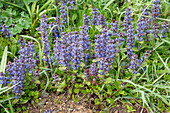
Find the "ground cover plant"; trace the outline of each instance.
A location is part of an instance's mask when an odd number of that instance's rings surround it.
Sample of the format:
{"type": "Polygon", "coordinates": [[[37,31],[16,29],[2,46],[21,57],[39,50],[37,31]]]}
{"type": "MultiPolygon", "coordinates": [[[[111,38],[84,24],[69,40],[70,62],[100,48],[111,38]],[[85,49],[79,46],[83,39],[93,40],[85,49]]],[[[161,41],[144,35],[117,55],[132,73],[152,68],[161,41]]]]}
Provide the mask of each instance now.
{"type": "MultiPolygon", "coordinates": [[[[126,107],[126,112],[143,113],[155,113],[169,112],[170,108],[169,95],[169,72],[170,74],[169,65],[170,42],[169,25],[169,2],[156,0],[146,1],[120,1],[108,0],[104,1],[86,0],[82,1],[76,0],[65,0],[59,1],[51,0],[47,1],[31,0],[23,0],[23,2],[6,0],[0,2],[1,11],[0,24],[1,22],[0,33],[1,38],[0,45],[0,57],[1,63],[0,72],[0,112],[29,112],[30,104],[35,108],[40,109],[39,105],[41,104],[40,98],[48,98],[52,94],[59,95],[62,101],[63,95],[77,103],[82,100],[88,103],[88,107],[94,112],[110,112],[111,109],[117,106],[117,101],[126,107]]],[[[58,112],[57,108],[42,108],[41,112],[46,113],[58,112]]],[[[63,103],[56,100],[56,103],[63,103]]]]}

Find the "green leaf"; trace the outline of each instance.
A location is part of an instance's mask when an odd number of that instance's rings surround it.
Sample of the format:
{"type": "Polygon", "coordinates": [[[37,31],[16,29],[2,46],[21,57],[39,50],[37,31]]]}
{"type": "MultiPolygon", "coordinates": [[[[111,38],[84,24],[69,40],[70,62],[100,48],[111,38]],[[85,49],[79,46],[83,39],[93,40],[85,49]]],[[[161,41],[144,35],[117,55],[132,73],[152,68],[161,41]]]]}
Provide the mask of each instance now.
{"type": "Polygon", "coordinates": [[[74,89],[74,93],[79,93],[79,89],[74,89]]]}
{"type": "Polygon", "coordinates": [[[73,22],[77,17],[77,14],[73,14],[72,19],[73,22]]]}
{"type": "Polygon", "coordinates": [[[113,82],[113,79],[110,77],[106,79],[105,82],[105,83],[109,83],[108,84],[113,82]]]}
{"type": "Polygon", "coordinates": [[[107,98],[106,101],[112,105],[114,105],[114,99],[110,98],[107,98]]]}
{"type": "Polygon", "coordinates": [[[62,89],[57,89],[58,92],[64,92],[64,90],[62,89]]]}

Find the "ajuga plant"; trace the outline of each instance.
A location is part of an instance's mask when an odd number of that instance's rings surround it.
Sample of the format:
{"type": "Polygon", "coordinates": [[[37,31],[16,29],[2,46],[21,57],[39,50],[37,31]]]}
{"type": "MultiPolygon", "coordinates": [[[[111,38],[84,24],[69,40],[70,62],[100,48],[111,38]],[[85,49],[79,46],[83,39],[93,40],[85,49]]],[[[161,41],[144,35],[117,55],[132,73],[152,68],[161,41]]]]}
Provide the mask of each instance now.
{"type": "Polygon", "coordinates": [[[15,98],[19,98],[20,97],[18,96],[23,94],[24,84],[27,80],[28,73],[32,75],[39,75],[38,72],[39,74],[38,70],[35,71],[36,63],[34,58],[33,57],[34,52],[35,54],[34,48],[34,44],[31,42],[29,42],[26,44],[24,39],[21,36],[18,42],[20,43],[20,47],[19,54],[20,54],[19,58],[15,57],[13,62],[8,62],[8,63],[6,67],[6,72],[8,76],[9,77],[2,77],[1,80],[3,80],[2,83],[4,85],[8,85],[6,84],[10,82],[9,81],[11,81],[13,86],[14,85],[18,83],[20,83],[13,88],[13,93],[15,94],[15,98]],[[10,80],[9,79],[10,77],[10,80]]]}
{"type": "MultiPolygon", "coordinates": [[[[147,79],[141,79],[145,73],[149,79],[151,78],[149,74],[154,72],[150,70],[146,72],[146,67],[148,68],[150,56],[154,55],[152,50],[148,50],[148,46],[152,46],[155,47],[155,42],[160,38],[165,38],[169,31],[169,25],[166,20],[161,26],[158,21],[160,1],[158,0],[154,1],[151,12],[151,19],[149,15],[151,10],[145,8],[145,12],[135,23],[132,16],[133,8],[129,8],[125,9],[124,18],[122,22],[115,19],[110,23],[106,23],[106,20],[103,14],[99,15],[99,10],[96,8],[92,8],[92,11],[83,15],[83,25],[80,25],[79,29],[74,30],[67,29],[67,12],[66,14],[67,1],[64,0],[60,8],[60,13],[54,22],[48,22],[47,15],[42,15],[40,25],[38,28],[41,38],[41,45],[43,56],[44,67],[37,67],[38,65],[34,58],[34,42],[26,42],[21,36],[19,40],[20,48],[19,52],[20,56],[15,58],[13,62],[8,62],[6,69],[6,73],[0,73],[1,83],[6,87],[10,82],[14,85],[18,83],[13,89],[13,92],[18,99],[20,95],[24,94],[24,90],[26,78],[30,75],[35,77],[40,76],[39,69],[47,69],[46,74],[48,83],[52,80],[54,81],[49,86],[50,90],[57,87],[57,91],[64,91],[68,89],[72,95],[82,93],[86,95],[90,95],[87,100],[91,104],[93,100],[96,105],[99,105],[99,101],[103,101],[112,104],[117,99],[130,99],[128,95],[138,97],[134,100],[136,104],[136,99],[142,99],[144,104],[148,106],[154,106],[145,103],[152,101],[150,97],[155,99],[160,98],[168,107],[167,96],[158,96],[159,94],[149,89],[150,83],[149,81],[149,86],[143,86],[147,79]],[[92,29],[97,25],[101,26],[100,29],[92,29]],[[53,68],[49,69],[49,64],[51,63],[53,68]],[[53,51],[52,49],[49,45],[53,45],[53,51]],[[55,87],[52,87],[53,83],[55,83],[55,87]],[[51,42],[48,39],[53,38],[51,42]],[[148,92],[152,92],[151,96],[148,92]],[[148,98],[144,98],[146,94],[148,98]],[[116,98],[114,101],[113,98],[116,98]]],[[[69,0],[68,4],[74,4],[75,2],[69,0]]],[[[44,82],[44,77],[40,81],[44,82]]],[[[73,95],[72,99],[76,99],[73,95]]],[[[156,76],[152,76],[153,79],[156,76]]],[[[41,86],[43,88],[43,82],[41,86]]],[[[141,104],[141,101],[137,101],[141,104]]]]}

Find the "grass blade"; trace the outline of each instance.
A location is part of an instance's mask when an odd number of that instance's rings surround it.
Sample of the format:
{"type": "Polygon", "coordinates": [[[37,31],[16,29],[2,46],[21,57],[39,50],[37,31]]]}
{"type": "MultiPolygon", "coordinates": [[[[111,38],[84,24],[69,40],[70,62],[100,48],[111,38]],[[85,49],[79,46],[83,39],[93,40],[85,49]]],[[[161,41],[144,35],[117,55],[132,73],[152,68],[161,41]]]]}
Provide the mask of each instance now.
{"type": "Polygon", "coordinates": [[[110,0],[105,6],[103,9],[104,11],[111,3],[112,5],[112,2],[116,1],[114,0],[110,0]]]}
{"type": "Polygon", "coordinates": [[[8,113],[9,113],[9,112],[1,103],[0,106],[8,113]]]}
{"type": "Polygon", "coordinates": [[[6,46],[4,51],[3,54],[1,62],[0,72],[5,72],[5,70],[7,59],[7,54],[8,52],[7,51],[8,47],[6,46]]]}

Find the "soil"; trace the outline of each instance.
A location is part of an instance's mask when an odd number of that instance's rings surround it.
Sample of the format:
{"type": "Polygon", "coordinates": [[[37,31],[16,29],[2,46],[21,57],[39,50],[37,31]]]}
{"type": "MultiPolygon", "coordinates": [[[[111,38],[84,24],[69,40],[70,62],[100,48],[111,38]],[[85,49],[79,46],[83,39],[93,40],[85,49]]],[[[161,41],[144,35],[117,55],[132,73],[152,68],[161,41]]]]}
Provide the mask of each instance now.
{"type": "MultiPolygon", "coordinates": [[[[97,110],[93,108],[89,108],[89,103],[84,99],[80,100],[80,101],[75,103],[72,99],[69,98],[64,94],[59,95],[59,96],[52,93],[52,94],[45,98],[39,98],[39,103],[37,104],[30,104],[26,105],[29,113],[42,113],[46,110],[52,110],[52,112],[45,112],[48,113],[99,113],[102,111],[97,110]]],[[[110,108],[106,111],[102,112],[104,113],[127,113],[127,107],[120,102],[122,101],[116,101],[115,104],[116,106],[112,108],[110,108]]],[[[138,110],[133,113],[141,113],[138,110]]],[[[147,113],[144,109],[143,113],[147,113]]],[[[79,98],[81,98],[80,96],[79,98]]]]}

